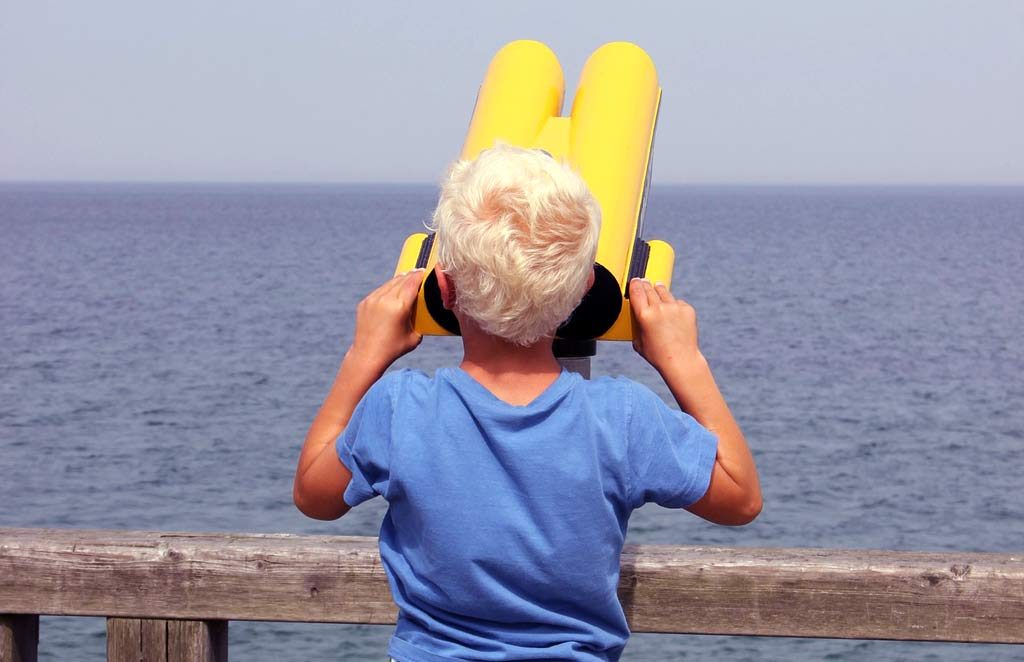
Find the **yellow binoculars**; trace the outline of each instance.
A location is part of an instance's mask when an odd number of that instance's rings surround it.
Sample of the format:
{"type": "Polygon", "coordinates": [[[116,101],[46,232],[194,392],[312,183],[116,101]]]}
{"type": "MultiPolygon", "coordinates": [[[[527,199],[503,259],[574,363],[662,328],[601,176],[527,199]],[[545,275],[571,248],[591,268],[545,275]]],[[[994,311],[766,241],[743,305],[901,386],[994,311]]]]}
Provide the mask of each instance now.
{"type": "MultiPolygon", "coordinates": [[[[523,40],[509,43],[494,56],[481,86],[460,159],[470,160],[499,141],[518,146],[542,149],[575,167],[602,208],[602,223],[595,261],[595,283],[571,317],[557,330],[556,337],[571,341],[633,339],[633,321],[627,299],[629,280],[639,276],[670,285],[674,259],[673,248],[663,241],[643,241],[641,234],[651,169],[651,154],[661,93],[653,61],[639,46],[624,42],[608,43],[592,53],[584,67],[569,116],[561,116],[565,89],[563,72],[555,54],[541,42],[523,40]]],[[[414,329],[425,335],[459,334],[458,321],[443,305],[433,268],[437,260],[433,234],[417,233],[405,240],[395,273],[423,267],[428,270],[414,313],[414,329]]]]}

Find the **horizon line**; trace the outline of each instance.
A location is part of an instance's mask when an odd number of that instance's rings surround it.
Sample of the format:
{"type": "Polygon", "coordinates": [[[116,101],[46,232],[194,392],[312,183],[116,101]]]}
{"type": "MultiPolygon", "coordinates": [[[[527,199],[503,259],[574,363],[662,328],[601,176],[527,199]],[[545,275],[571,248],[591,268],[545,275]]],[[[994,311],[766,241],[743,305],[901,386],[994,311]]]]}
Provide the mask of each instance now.
{"type": "MultiPolygon", "coordinates": [[[[249,180],[187,179],[14,179],[0,178],[0,186],[9,185],[147,185],[250,186],[343,186],[440,187],[440,182],[401,180],[249,180]]],[[[789,181],[768,182],[750,181],[725,182],[718,181],[674,181],[670,182],[652,182],[652,189],[659,187],[684,188],[689,187],[730,188],[879,188],[1024,188],[1024,182],[979,182],[957,181],[921,182],[858,181],[841,182],[789,181]]]]}

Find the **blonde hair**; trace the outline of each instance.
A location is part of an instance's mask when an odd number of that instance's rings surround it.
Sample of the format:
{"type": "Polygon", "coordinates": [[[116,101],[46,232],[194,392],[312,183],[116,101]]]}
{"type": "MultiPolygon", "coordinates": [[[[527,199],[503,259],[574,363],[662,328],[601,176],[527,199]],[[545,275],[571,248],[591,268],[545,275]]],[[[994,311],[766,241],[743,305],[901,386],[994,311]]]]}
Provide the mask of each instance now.
{"type": "Polygon", "coordinates": [[[566,320],[582,299],[593,267],[600,227],[600,208],[579,174],[543,151],[500,144],[482,152],[474,161],[455,161],[442,185],[440,199],[430,227],[435,230],[439,263],[455,284],[457,310],[476,322],[485,332],[524,346],[553,335],[558,326],[566,320]]]}

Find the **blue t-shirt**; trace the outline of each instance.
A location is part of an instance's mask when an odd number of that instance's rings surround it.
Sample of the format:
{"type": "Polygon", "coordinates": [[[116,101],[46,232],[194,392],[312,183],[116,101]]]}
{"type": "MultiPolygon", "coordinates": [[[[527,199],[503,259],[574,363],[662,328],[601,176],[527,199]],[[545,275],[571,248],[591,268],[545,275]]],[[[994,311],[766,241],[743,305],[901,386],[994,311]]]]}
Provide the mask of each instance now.
{"type": "Polygon", "coordinates": [[[380,494],[390,503],[380,531],[380,553],[400,615],[387,653],[401,662],[437,662],[455,660],[618,660],[630,632],[617,596],[621,552],[630,513],[648,501],[675,508],[689,506],[707,492],[718,440],[687,414],[669,408],[650,389],[624,378],[588,380],[566,371],[528,406],[513,406],[497,398],[462,369],[440,369],[433,379],[418,371],[403,370],[384,375],[362,399],[337,444],[339,456],[353,476],[343,498],[351,507],[380,494]]]}

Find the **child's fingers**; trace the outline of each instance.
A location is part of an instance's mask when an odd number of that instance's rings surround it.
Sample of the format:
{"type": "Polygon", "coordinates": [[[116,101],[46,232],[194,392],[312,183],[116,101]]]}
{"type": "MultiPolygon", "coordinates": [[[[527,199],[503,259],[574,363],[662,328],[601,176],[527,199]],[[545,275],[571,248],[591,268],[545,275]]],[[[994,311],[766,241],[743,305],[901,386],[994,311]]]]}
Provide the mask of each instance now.
{"type": "Polygon", "coordinates": [[[667,286],[660,282],[659,282],[654,285],[654,290],[662,302],[669,303],[676,301],[667,286]]]}
{"type": "Polygon", "coordinates": [[[377,295],[381,295],[389,291],[393,287],[395,283],[400,282],[405,273],[401,274],[398,274],[389,279],[381,284],[370,293],[370,296],[377,295]]]}
{"type": "Polygon", "coordinates": [[[640,313],[650,306],[650,302],[649,291],[650,283],[639,278],[633,278],[629,284],[630,292],[630,300],[635,312],[640,313]]]}
{"type": "Polygon", "coordinates": [[[403,275],[402,279],[396,289],[396,293],[400,300],[407,305],[412,303],[416,299],[425,273],[425,269],[415,269],[403,275]]]}
{"type": "Polygon", "coordinates": [[[404,272],[394,276],[379,287],[374,293],[381,297],[386,297],[394,294],[404,281],[408,275],[409,272],[404,272]]]}

